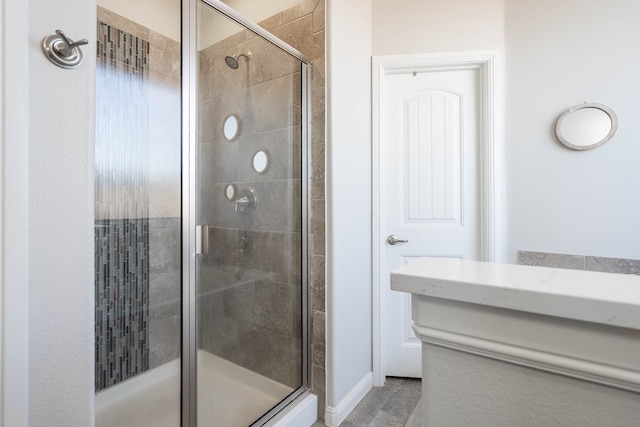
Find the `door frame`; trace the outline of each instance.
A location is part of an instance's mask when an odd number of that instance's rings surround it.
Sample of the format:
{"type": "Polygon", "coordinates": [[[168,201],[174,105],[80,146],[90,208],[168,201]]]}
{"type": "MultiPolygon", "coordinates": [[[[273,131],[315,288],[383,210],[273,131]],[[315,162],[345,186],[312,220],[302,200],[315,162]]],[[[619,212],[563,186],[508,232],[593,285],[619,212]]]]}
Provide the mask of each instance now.
{"type": "Polygon", "coordinates": [[[386,291],[389,284],[380,282],[385,268],[384,258],[383,227],[385,220],[384,206],[387,199],[382,185],[384,174],[380,161],[381,137],[380,117],[381,113],[381,89],[386,83],[388,75],[415,72],[426,72],[462,70],[476,70],[478,74],[478,129],[479,133],[478,172],[480,180],[478,189],[480,245],[480,260],[490,262],[504,259],[500,215],[502,202],[499,176],[502,170],[501,156],[502,140],[502,116],[501,65],[498,51],[474,51],[425,54],[372,56],[372,243],[372,318],[373,368],[374,386],[384,386],[386,374],[385,359],[386,291]]]}

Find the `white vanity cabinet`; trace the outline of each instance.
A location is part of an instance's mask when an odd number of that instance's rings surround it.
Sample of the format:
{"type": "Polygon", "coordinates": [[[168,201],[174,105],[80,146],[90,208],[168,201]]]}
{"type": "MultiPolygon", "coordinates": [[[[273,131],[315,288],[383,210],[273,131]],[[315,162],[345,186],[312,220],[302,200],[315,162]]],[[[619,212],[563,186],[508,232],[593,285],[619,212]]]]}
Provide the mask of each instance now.
{"type": "Polygon", "coordinates": [[[423,392],[422,397],[422,426],[427,427],[473,427],[603,426],[640,427],[640,276],[468,261],[450,258],[422,258],[391,273],[391,289],[412,293],[412,316],[415,333],[422,341],[423,392]]]}

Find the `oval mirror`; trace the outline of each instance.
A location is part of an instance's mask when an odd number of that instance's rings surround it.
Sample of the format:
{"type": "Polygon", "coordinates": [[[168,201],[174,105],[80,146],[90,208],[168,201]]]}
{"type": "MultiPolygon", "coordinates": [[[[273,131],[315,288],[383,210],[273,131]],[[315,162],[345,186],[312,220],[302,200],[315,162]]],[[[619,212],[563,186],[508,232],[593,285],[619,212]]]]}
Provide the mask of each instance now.
{"type": "Polygon", "coordinates": [[[253,159],[253,166],[254,170],[258,173],[264,173],[268,169],[269,165],[269,156],[267,150],[260,150],[254,154],[253,159]]]}
{"type": "Polygon", "coordinates": [[[595,103],[585,103],[580,105],[573,107],[563,113],[559,118],[556,124],[556,134],[561,143],[570,148],[577,150],[586,150],[595,148],[600,146],[611,139],[615,133],[618,125],[615,113],[608,107],[604,105],[595,103]]]}
{"type": "Polygon", "coordinates": [[[223,133],[225,138],[229,141],[233,141],[238,137],[240,129],[240,122],[238,116],[232,114],[225,118],[223,125],[223,133]]]}
{"type": "Polygon", "coordinates": [[[225,187],[224,192],[225,196],[229,201],[233,201],[236,197],[236,192],[237,190],[235,185],[233,184],[229,184],[225,187]]]}

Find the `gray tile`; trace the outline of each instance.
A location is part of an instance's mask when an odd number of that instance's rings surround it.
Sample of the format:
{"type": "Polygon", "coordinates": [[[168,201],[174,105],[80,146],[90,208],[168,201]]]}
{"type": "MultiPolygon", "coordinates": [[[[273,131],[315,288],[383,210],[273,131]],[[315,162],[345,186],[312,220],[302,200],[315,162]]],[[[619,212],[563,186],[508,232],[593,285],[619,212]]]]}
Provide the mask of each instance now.
{"type": "Polygon", "coordinates": [[[240,331],[239,340],[224,350],[220,355],[230,361],[274,380],[292,387],[300,386],[302,377],[301,364],[301,340],[270,330],[253,326],[244,332],[240,331]]]}
{"type": "Polygon", "coordinates": [[[149,304],[152,306],[181,299],[181,272],[178,268],[177,270],[160,273],[151,272],[149,275],[149,304]]]}
{"type": "Polygon", "coordinates": [[[312,153],[311,188],[311,197],[315,199],[325,199],[325,144],[312,144],[312,153]]]}
{"type": "Polygon", "coordinates": [[[228,183],[223,183],[221,184],[201,184],[198,189],[199,193],[198,202],[198,218],[197,220],[199,224],[205,224],[211,226],[223,227],[223,209],[226,204],[232,204],[225,198],[224,193],[225,189],[228,183]]]}
{"type": "Polygon", "coordinates": [[[149,246],[150,268],[150,274],[156,274],[180,271],[181,265],[181,258],[180,260],[181,249],[180,228],[154,228],[149,230],[149,246]]]}
{"type": "Polygon", "coordinates": [[[312,359],[312,364],[321,367],[325,367],[325,363],[326,361],[325,357],[326,349],[324,341],[319,343],[314,341],[311,345],[312,359]]]}
{"type": "Polygon", "coordinates": [[[282,17],[283,22],[289,22],[297,20],[304,16],[312,13],[317,6],[318,0],[305,0],[301,1],[299,0],[296,4],[282,12],[283,16],[282,17]]]}
{"type": "Polygon", "coordinates": [[[388,388],[380,387],[382,388],[373,388],[348,416],[341,425],[362,425],[367,426],[371,424],[383,405],[392,393],[394,391],[388,388]]]}
{"type": "Polygon", "coordinates": [[[300,151],[301,145],[301,126],[295,126],[271,130],[250,135],[242,136],[238,142],[239,148],[238,165],[238,181],[245,182],[279,180],[283,179],[300,178],[302,160],[300,151]],[[268,152],[270,162],[267,170],[262,173],[257,173],[253,167],[252,161],[254,154],[262,149],[268,152]]]}
{"type": "Polygon", "coordinates": [[[256,311],[256,302],[255,283],[251,281],[251,283],[233,286],[223,291],[223,297],[224,315],[239,320],[256,324],[258,323],[258,314],[256,311]]]}
{"type": "Polygon", "coordinates": [[[404,423],[403,421],[399,421],[396,417],[383,411],[379,411],[375,417],[369,425],[369,427],[403,427],[404,423]]]}
{"type": "Polygon", "coordinates": [[[627,274],[640,275],[640,260],[631,259],[611,258],[586,256],[586,270],[612,273],[627,274]]]}
{"type": "Polygon", "coordinates": [[[312,255],[325,255],[325,200],[312,200],[311,207],[311,237],[312,255]]]}
{"type": "Polygon", "coordinates": [[[310,289],[312,310],[326,311],[325,306],[325,272],[326,264],[325,257],[321,255],[314,255],[311,257],[310,278],[310,289]]]}
{"type": "Polygon", "coordinates": [[[317,5],[313,12],[313,31],[314,33],[325,29],[325,0],[320,0],[317,5]]]}
{"type": "Polygon", "coordinates": [[[308,14],[300,18],[285,24],[277,28],[273,29],[273,34],[289,44],[294,46],[304,54],[311,58],[315,57],[314,53],[313,32],[313,18],[311,14],[308,14]]]}
{"type": "Polygon", "coordinates": [[[171,301],[167,301],[162,303],[149,303],[149,312],[148,321],[151,326],[156,322],[170,317],[179,316],[181,312],[181,303],[180,299],[176,299],[171,301]]]}
{"type": "Polygon", "coordinates": [[[150,368],[156,367],[180,357],[181,336],[180,331],[181,324],[180,315],[170,317],[154,322],[149,325],[149,360],[150,368]]]}
{"type": "Polygon", "coordinates": [[[415,380],[405,379],[400,386],[396,388],[386,401],[382,407],[381,410],[389,414],[402,423],[406,422],[415,408],[421,397],[420,382],[419,380],[415,380]]]}
{"type": "Polygon", "coordinates": [[[289,285],[268,280],[256,281],[255,288],[255,297],[254,308],[256,319],[256,323],[266,328],[293,336],[300,336],[300,316],[297,316],[300,305],[294,287],[289,285]]]}
{"type": "Polygon", "coordinates": [[[325,339],[325,313],[320,311],[314,311],[312,315],[312,336],[311,338],[312,342],[324,343],[325,339]]]}
{"type": "Polygon", "coordinates": [[[258,24],[262,27],[270,31],[279,26],[282,25],[283,21],[283,13],[281,12],[267,18],[264,20],[259,22],[258,24]]]}
{"type": "Polygon", "coordinates": [[[168,228],[180,228],[181,224],[181,218],[177,217],[158,217],[154,218],[149,218],[149,229],[168,228]]]}
{"type": "Polygon", "coordinates": [[[243,266],[262,271],[274,273],[277,280],[282,280],[285,275],[285,271],[284,252],[285,248],[284,239],[284,233],[255,231],[245,232],[246,245],[241,257],[243,266]]]}
{"type": "Polygon", "coordinates": [[[297,232],[291,233],[284,233],[283,237],[284,239],[284,269],[283,274],[284,276],[282,280],[289,284],[297,286],[299,290],[302,285],[302,273],[301,256],[302,248],[301,233],[297,232]]]}
{"type": "Polygon", "coordinates": [[[585,270],[585,257],[578,255],[571,255],[529,251],[518,251],[518,256],[517,263],[522,265],[541,266],[545,267],[562,268],[585,270]]]}
{"type": "Polygon", "coordinates": [[[318,396],[318,420],[324,420],[324,412],[326,404],[326,376],[324,367],[312,366],[312,373],[311,384],[312,392],[318,396]]]}
{"type": "Polygon", "coordinates": [[[265,182],[257,182],[252,185],[255,189],[258,196],[258,205],[256,210],[251,216],[252,223],[249,229],[258,230],[262,230],[285,231],[292,232],[301,230],[301,182],[298,178],[289,180],[280,180],[265,182]]]}
{"type": "Polygon", "coordinates": [[[416,418],[419,426],[419,409],[417,409],[420,399],[420,393],[421,381],[417,379],[411,379],[387,377],[384,387],[374,387],[348,416],[340,426],[361,426],[365,427],[380,426],[402,426],[409,422],[415,422],[416,418]]]}
{"type": "Polygon", "coordinates": [[[239,250],[239,233],[237,229],[230,229],[219,227],[209,227],[209,234],[210,250],[208,254],[202,257],[202,263],[207,266],[229,266],[238,264],[239,250]]]}
{"type": "Polygon", "coordinates": [[[198,319],[199,331],[198,329],[199,348],[217,355],[222,355],[225,349],[232,347],[238,340],[239,336],[240,324],[238,320],[225,316],[214,310],[205,310],[206,304],[201,304],[198,319]]]}
{"type": "Polygon", "coordinates": [[[422,413],[421,406],[421,402],[418,402],[418,403],[415,408],[411,415],[405,424],[405,427],[420,427],[421,423],[421,417],[422,413]]]}

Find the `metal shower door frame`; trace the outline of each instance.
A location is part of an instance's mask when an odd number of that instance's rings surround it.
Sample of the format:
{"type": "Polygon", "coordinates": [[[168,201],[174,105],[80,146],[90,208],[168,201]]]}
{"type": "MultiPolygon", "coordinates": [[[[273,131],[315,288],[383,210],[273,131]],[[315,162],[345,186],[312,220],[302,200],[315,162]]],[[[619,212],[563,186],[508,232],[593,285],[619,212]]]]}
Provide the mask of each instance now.
{"type": "Polygon", "coordinates": [[[308,235],[309,177],[310,163],[308,147],[310,139],[310,76],[311,71],[310,60],[302,53],[249,20],[218,0],[181,0],[182,20],[181,66],[182,76],[182,279],[181,426],[186,427],[197,427],[197,330],[196,311],[197,305],[196,282],[196,212],[197,178],[196,170],[197,134],[196,124],[197,110],[197,19],[196,14],[197,2],[201,1],[242,26],[301,61],[301,119],[302,193],[301,197],[302,287],[302,385],[254,424],[257,425],[268,424],[285,407],[308,392],[310,373],[308,340],[309,334],[308,269],[308,235]]]}

